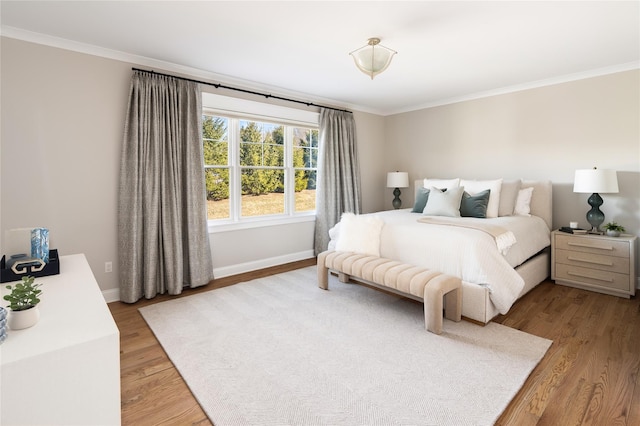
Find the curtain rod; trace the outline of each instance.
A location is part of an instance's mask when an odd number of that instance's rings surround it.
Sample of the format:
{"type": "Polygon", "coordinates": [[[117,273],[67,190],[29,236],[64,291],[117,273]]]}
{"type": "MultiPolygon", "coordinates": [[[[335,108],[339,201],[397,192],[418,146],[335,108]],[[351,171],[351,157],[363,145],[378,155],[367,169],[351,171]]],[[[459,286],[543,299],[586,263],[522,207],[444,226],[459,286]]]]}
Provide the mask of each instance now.
{"type": "Polygon", "coordinates": [[[157,75],[174,78],[195,83],[213,86],[217,89],[220,88],[236,91],[249,94],[275,99],[316,107],[329,109],[344,112],[351,113],[353,111],[320,105],[314,103],[297,100],[278,96],[254,91],[233,87],[217,83],[213,83],[177,76],[161,73],[151,70],[146,70],[133,67],[132,70],[157,75]]]}

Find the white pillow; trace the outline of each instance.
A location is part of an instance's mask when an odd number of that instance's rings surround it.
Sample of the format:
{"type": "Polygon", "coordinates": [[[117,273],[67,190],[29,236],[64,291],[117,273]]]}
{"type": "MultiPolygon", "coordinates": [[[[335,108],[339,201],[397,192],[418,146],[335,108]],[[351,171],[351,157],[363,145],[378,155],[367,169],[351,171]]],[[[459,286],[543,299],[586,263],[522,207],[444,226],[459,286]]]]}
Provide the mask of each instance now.
{"type": "Polygon", "coordinates": [[[355,252],[375,256],[380,256],[380,236],[384,221],[378,217],[370,215],[356,215],[352,213],[343,213],[341,220],[339,237],[335,247],[337,251],[355,252]]]}
{"type": "Polygon", "coordinates": [[[487,218],[493,218],[498,217],[499,211],[501,188],[503,179],[489,180],[469,180],[461,179],[460,184],[470,195],[474,195],[487,189],[490,189],[490,195],[486,215],[487,218]]]}
{"type": "Polygon", "coordinates": [[[460,186],[460,178],[455,178],[453,179],[424,179],[423,187],[428,189],[432,187],[435,187],[439,189],[447,189],[454,188],[460,186]]]}
{"type": "Polygon", "coordinates": [[[525,216],[530,216],[530,204],[534,188],[532,187],[519,190],[514,210],[514,215],[525,216]]]}
{"type": "Polygon", "coordinates": [[[444,192],[437,188],[431,187],[428,201],[423,211],[423,215],[441,216],[456,217],[460,217],[460,207],[461,201],[465,188],[461,187],[451,188],[444,192]]]}

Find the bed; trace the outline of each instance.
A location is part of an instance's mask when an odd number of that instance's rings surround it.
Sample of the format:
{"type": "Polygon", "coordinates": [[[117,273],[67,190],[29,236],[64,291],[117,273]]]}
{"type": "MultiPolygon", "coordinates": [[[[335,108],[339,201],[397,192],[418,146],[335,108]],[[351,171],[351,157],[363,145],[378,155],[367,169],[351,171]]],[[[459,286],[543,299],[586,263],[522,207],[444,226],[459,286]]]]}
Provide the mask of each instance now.
{"type": "Polygon", "coordinates": [[[550,181],[510,180],[498,179],[487,181],[457,179],[422,179],[415,181],[415,199],[413,207],[360,215],[342,216],[341,222],[331,229],[329,249],[350,251],[371,250],[377,255],[402,262],[435,270],[462,278],[463,287],[462,316],[470,320],[486,323],[499,314],[506,314],[516,300],[547,278],[550,271],[550,233],[552,225],[552,186],[550,181]],[[438,208],[438,200],[455,197],[455,193],[464,193],[463,200],[482,201],[479,205],[486,209],[486,217],[452,217],[438,208]],[[430,194],[424,206],[420,204],[425,193],[430,194]],[[353,216],[358,218],[360,225],[353,227],[353,216]]]}

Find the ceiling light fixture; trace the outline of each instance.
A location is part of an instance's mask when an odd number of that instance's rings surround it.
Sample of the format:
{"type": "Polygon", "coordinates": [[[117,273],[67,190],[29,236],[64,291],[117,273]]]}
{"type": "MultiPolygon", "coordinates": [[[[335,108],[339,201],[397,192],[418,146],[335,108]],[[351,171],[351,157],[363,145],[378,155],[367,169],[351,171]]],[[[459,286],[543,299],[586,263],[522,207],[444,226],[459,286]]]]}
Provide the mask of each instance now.
{"type": "Polygon", "coordinates": [[[368,44],[351,52],[350,54],[353,58],[355,63],[359,70],[373,78],[387,69],[393,57],[397,52],[379,44],[381,40],[378,38],[368,38],[368,44]]]}

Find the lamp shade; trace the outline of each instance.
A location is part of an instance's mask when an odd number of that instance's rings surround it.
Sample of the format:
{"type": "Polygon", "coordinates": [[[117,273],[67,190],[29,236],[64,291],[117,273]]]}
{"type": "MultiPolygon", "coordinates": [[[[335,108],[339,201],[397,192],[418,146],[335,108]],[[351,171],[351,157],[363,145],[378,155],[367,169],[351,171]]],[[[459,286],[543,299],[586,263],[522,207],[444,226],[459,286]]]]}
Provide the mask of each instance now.
{"type": "Polygon", "coordinates": [[[368,44],[350,53],[353,58],[356,65],[359,70],[373,78],[387,69],[391,62],[392,58],[397,52],[379,44],[380,39],[376,38],[369,38],[368,44]]]}
{"type": "Polygon", "coordinates": [[[578,193],[619,193],[617,175],[615,170],[600,169],[594,168],[592,169],[580,169],[575,171],[574,185],[573,192],[578,193]]]}
{"type": "Polygon", "coordinates": [[[387,188],[405,188],[409,186],[408,172],[389,172],[387,175],[387,188]]]}

